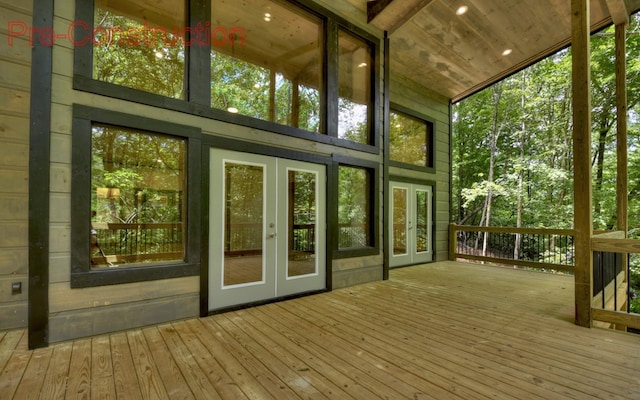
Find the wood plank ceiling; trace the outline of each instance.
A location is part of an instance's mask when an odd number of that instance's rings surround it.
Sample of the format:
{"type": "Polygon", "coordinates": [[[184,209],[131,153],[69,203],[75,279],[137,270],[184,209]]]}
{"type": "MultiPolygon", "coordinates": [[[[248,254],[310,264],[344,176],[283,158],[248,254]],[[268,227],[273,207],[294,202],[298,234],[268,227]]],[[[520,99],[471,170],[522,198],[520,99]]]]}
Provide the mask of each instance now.
{"type": "MultiPolygon", "coordinates": [[[[390,43],[391,72],[399,74],[455,102],[569,45],[571,32],[570,10],[571,2],[564,0],[348,0],[351,5],[366,16],[368,7],[370,23],[388,32],[390,43]],[[468,8],[464,14],[458,16],[457,11],[462,5],[468,8]],[[509,49],[509,54],[502,54],[509,49]]],[[[611,24],[611,9],[616,16],[624,9],[631,13],[640,10],[640,0],[591,0],[591,30],[596,31],[611,24]]]]}

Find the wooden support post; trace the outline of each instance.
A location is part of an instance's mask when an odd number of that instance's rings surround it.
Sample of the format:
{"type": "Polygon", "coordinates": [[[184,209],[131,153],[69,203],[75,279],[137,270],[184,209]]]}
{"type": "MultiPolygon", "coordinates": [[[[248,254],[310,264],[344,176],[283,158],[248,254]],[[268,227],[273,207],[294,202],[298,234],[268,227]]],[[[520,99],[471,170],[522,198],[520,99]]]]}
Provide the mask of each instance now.
{"type": "Polygon", "coordinates": [[[625,232],[625,237],[628,230],[628,156],[627,133],[627,98],[626,75],[626,29],[625,25],[620,24],[615,26],[616,66],[616,92],[617,114],[617,230],[625,232]]]}
{"type": "MultiPolygon", "coordinates": [[[[616,184],[617,224],[617,230],[624,233],[623,239],[627,237],[628,225],[628,155],[627,132],[627,97],[626,74],[626,24],[622,23],[615,26],[616,71],[616,93],[617,115],[617,180],[616,184]]],[[[628,272],[628,254],[624,253],[622,259],[622,269],[624,276],[624,284],[629,285],[628,272]]],[[[626,311],[628,300],[622,304],[618,304],[618,311],[626,311]]]]}
{"type": "Polygon", "coordinates": [[[456,224],[452,223],[450,223],[449,228],[449,260],[454,261],[456,260],[457,244],[457,233],[456,224]]]}
{"type": "Polygon", "coordinates": [[[590,60],[590,9],[589,0],[572,0],[571,5],[572,31],[572,66],[573,120],[574,185],[575,273],[575,324],[590,328],[591,322],[592,274],[593,254],[591,248],[591,240],[593,228],[592,217],[591,137],[590,60]]]}
{"type": "Polygon", "coordinates": [[[298,128],[300,121],[300,102],[299,81],[297,77],[291,81],[292,86],[291,115],[291,126],[298,128]]]}
{"type": "Polygon", "coordinates": [[[270,72],[269,100],[268,119],[269,121],[274,122],[276,121],[276,74],[275,70],[271,69],[270,72]]]}
{"type": "Polygon", "coordinates": [[[616,25],[629,25],[630,8],[629,0],[606,0],[606,4],[612,19],[613,23],[616,25]]]}

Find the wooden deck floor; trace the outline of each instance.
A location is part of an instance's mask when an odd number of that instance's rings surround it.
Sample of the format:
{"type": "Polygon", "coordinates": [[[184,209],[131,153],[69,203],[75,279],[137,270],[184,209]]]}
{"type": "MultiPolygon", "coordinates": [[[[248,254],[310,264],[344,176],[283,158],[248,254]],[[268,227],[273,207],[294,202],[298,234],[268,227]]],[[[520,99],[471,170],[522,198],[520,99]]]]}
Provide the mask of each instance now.
{"type": "Polygon", "coordinates": [[[44,398],[49,399],[292,399],[640,399],[640,335],[573,326],[573,278],[473,265],[446,262],[393,270],[389,281],[378,282],[240,311],[63,343],[34,351],[27,350],[25,331],[0,332],[0,399],[44,398]]]}

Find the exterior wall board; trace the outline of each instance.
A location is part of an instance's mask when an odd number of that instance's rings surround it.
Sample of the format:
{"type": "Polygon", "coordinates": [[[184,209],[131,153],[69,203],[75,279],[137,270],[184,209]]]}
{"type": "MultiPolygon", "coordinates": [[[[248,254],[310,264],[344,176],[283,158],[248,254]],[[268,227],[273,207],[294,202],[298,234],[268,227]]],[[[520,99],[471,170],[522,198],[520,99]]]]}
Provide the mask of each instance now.
{"type": "Polygon", "coordinates": [[[28,214],[29,111],[31,72],[31,47],[27,40],[15,36],[9,29],[11,23],[31,25],[31,12],[32,2],[24,2],[16,0],[0,0],[0,330],[27,327],[28,283],[28,239],[27,234],[28,214]],[[22,293],[12,293],[12,283],[22,283],[22,293]]]}
{"type": "Polygon", "coordinates": [[[390,168],[391,174],[434,181],[436,185],[434,195],[435,211],[433,215],[433,221],[435,226],[434,245],[435,249],[434,260],[439,261],[448,259],[448,229],[450,208],[449,193],[450,152],[449,129],[450,122],[449,113],[449,103],[447,99],[429,92],[428,88],[423,88],[405,78],[395,76],[391,70],[390,95],[391,101],[416,112],[430,117],[435,121],[434,154],[434,173],[422,173],[417,171],[405,170],[395,167],[390,168]]]}
{"type": "MultiPolygon", "coordinates": [[[[77,104],[200,128],[203,135],[228,138],[325,156],[336,154],[375,162],[380,166],[379,217],[383,216],[383,197],[382,151],[378,154],[363,152],[239,125],[73,89],[74,50],[70,40],[57,40],[53,48],[51,122],[50,183],[49,318],[49,342],[53,342],[197,316],[199,312],[200,277],[194,277],[77,289],[70,289],[70,267],[71,259],[70,226],[73,215],[71,208],[71,145],[72,105],[77,104]]],[[[411,82],[395,77],[391,82],[391,100],[408,108],[429,116],[436,121],[435,174],[392,169],[392,173],[403,174],[436,182],[435,244],[437,250],[436,259],[447,259],[447,248],[449,171],[449,110],[447,100],[429,94],[428,90],[416,89],[411,82]]],[[[12,181],[0,190],[11,190],[15,202],[27,195],[26,165],[19,154],[25,154],[29,103],[28,86],[0,79],[0,104],[8,104],[2,113],[10,116],[11,128],[0,134],[0,143],[6,135],[13,150],[0,150],[0,183],[5,176],[12,181]],[[4,167],[5,159],[11,161],[11,170],[4,167]]],[[[382,230],[380,225],[380,253],[372,256],[337,259],[332,261],[332,288],[338,288],[383,279],[382,230]]],[[[318,0],[314,2],[382,39],[382,32],[365,23],[366,19],[354,18],[353,7],[345,2],[318,0]]],[[[54,31],[65,33],[75,17],[75,1],[56,1],[55,6],[54,31]]],[[[5,271],[4,264],[25,256],[25,240],[7,245],[0,235],[0,285],[5,271]]],[[[0,56],[0,71],[29,78],[25,49],[14,49],[15,59],[11,64],[3,64],[4,58],[0,56]]],[[[7,214],[0,213],[0,226],[11,224],[26,229],[26,217],[23,210],[18,214],[24,219],[4,221],[7,214]]],[[[7,314],[2,311],[4,295],[0,288],[0,316],[7,314]]],[[[25,301],[21,301],[13,309],[26,308],[25,301]]],[[[25,275],[26,261],[17,268],[25,275]]],[[[9,126],[5,118],[0,127],[9,126]]],[[[383,114],[381,105],[379,115],[382,121],[383,114]]],[[[16,13],[15,6],[10,11],[16,13]]]]}
{"type": "Polygon", "coordinates": [[[51,343],[74,339],[79,337],[92,336],[116,331],[157,324],[193,317],[197,315],[199,306],[199,294],[185,294],[184,295],[165,298],[159,298],[128,304],[122,304],[86,309],[79,311],[75,310],[53,314],[49,321],[51,343]]]}

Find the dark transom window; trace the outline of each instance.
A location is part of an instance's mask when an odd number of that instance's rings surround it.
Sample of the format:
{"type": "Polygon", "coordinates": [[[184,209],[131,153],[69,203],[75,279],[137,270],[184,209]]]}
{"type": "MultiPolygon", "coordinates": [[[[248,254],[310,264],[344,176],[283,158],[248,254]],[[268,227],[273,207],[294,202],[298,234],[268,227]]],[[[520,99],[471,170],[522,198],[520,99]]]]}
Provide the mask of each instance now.
{"type": "Polygon", "coordinates": [[[147,2],[140,0],[95,0],[94,6],[93,63],[93,79],[144,91],[172,98],[185,99],[185,32],[186,10],[185,1],[177,0],[159,0],[153,2],[153,7],[149,7],[147,2]]]}
{"type": "Polygon", "coordinates": [[[369,43],[341,29],[338,36],[338,69],[339,96],[338,101],[338,137],[367,145],[370,141],[371,121],[370,115],[371,111],[371,90],[372,64],[373,60],[371,47],[369,43]]]}
{"type": "Polygon", "coordinates": [[[410,166],[426,168],[433,167],[433,123],[395,110],[390,111],[389,128],[389,141],[390,161],[405,164],[410,166]]]}
{"type": "Polygon", "coordinates": [[[212,0],[211,85],[211,105],[215,108],[312,132],[321,132],[321,111],[324,62],[323,23],[319,18],[285,2],[269,0],[212,0]]]}

